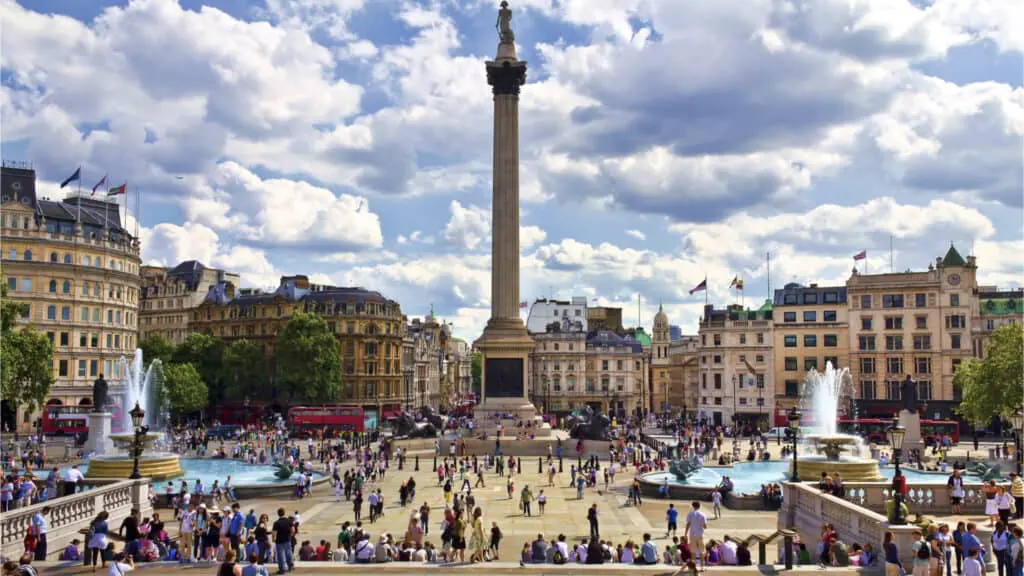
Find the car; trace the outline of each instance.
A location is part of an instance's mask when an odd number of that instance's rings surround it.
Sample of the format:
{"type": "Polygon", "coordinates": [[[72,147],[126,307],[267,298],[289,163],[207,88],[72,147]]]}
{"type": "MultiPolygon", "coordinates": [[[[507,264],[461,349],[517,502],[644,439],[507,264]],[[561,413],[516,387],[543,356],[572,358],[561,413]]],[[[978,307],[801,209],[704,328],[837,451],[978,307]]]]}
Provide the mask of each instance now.
{"type": "Polygon", "coordinates": [[[241,433],[242,427],[238,425],[218,425],[207,429],[206,434],[209,439],[232,440],[238,438],[241,433]]]}

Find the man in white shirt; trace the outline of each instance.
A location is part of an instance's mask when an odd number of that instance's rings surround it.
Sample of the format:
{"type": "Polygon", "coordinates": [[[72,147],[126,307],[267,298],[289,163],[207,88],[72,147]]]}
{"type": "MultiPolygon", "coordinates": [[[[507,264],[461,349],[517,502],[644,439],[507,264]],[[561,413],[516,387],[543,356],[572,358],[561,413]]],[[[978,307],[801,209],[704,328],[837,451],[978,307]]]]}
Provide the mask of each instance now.
{"type": "Polygon", "coordinates": [[[84,476],[80,470],[78,465],[76,464],[65,473],[64,495],[72,495],[75,493],[78,483],[84,480],[84,476]]]}
{"type": "Polygon", "coordinates": [[[127,555],[121,560],[117,560],[113,561],[108,564],[108,576],[123,576],[134,569],[134,561],[132,555],[127,555]]]}
{"type": "Polygon", "coordinates": [[[695,500],[692,504],[692,510],[686,515],[686,523],[684,531],[687,537],[690,548],[695,558],[700,558],[702,562],[705,560],[703,535],[704,531],[707,527],[707,519],[703,512],[700,511],[700,502],[695,500]]]}
{"type": "Polygon", "coordinates": [[[731,540],[730,536],[726,535],[721,546],[721,554],[722,564],[727,565],[737,565],[737,544],[731,540]]]}
{"type": "Polygon", "coordinates": [[[34,551],[34,560],[39,561],[45,561],[47,553],[47,540],[48,524],[45,516],[50,513],[50,508],[45,505],[42,509],[34,514],[31,519],[31,524],[33,532],[37,538],[36,547],[34,551]]]}
{"type": "Polygon", "coordinates": [[[568,547],[566,541],[566,536],[563,534],[559,534],[558,538],[555,544],[556,549],[561,555],[563,563],[568,562],[569,556],[568,547]]]}

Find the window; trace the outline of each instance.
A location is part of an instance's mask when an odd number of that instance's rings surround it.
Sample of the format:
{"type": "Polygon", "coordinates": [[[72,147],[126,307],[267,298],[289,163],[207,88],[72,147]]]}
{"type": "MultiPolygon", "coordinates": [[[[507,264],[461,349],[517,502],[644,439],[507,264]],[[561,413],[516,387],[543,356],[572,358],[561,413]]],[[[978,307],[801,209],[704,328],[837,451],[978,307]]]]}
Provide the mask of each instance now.
{"type": "Polygon", "coordinates": [[[954,382],[953,385],[953,400],[957,402],[962,401],[962,387],[958,383],[954,382]]]}
{"type": "Polygon", "coordinates": [[[886,336],[886,351],[897,351],[903,349],[903,336],[886,336]]]}
{"type": "Polygon", "coordinates": [[[927,303],[927,295],[924,293],[916,293],[915,296],[915,306],[919,308],[926,307],[927,303]]]}
{"type": "Polygon", "coordinates": [[[755,361],[758,363],[763,363],[764,361],[764,355],[762,354],[757,354],[755,358],[755,361]]]}
{"type": "Polygon", "coordinates": [[[32,278],[23,278],[21,281],[21,290],[27,292],[32,292],[32,278]]]}
{"type": "Polygon", "coordinates": [[[812,334],[804,335],[803,342],[805,347],[817,347],[817,336],[812,334]]]}
{"type": "Polygon", "coordinates": [[[859,336],[859,351],[873,351],[876,349],[875,340],[875,336],[871,335],[872,336],[859,336]]]}
{"type": "Polygon", "coordinates": [[[744,334],[740,334],[739,337],[739,344],[746,344],[746,335],[744,334]]]}
{"type": "Polygon", "coordinates": [[[67,253],[63,255],[63,263],[66,264],[72,264],[72,259],[71,254],[67,253]]]}
{"type": "Polygon", "coordinates": [[[927,316],[915,316],[915,325],[916,329],[927,329],[927,316]]]}
{"type": "Polygon", "coordinates": [[[79,346],[82,347],[86,347],[88,344],[88,334],[84,332],[82,332],[81,334],[80,332],[79,346]]]}
{"type": "Polygon", "coordinates": [[[902,383],[898,380],[886,380],[886,399],[891,400],[900,400],[901,396],[901,387],[902,383]]]}
{"type": "Polygon", "coordinates": [[[838,343],[838,336],[835,334],[825,334],[823,337],[823,345],[826,347],[837,347],[838,343]]]}
{"type": "Polygon", "coordinates": [[[784,312],[784,319],[783,317],[784,322],[793,323],[791,322],[796,322],[796,312],[784,312]]]}
{"type": "Polygon", "coordinates": [[[22,258],[26,261],[32,261],[32,251],[29,249],[25,249],[23,255],[24,253],[24,258],[22,258]]]}
{"type": "Polygon", "coordinates": [[[873,380],[862,380],[860,383],[860,399],[871,400],[876,399],[876,382],[873,380]]]}
{"type": "Polygon", "coordinates": [[[785,371],[794,371],[798,370],[798,359],[795,357],[787,357],[784,359],[785,371]]]}
{"type": "Polygon", "coordinates": [[[892,294],[890,295],[883,295],[883,308],[904,308],[904,296],[901,294],[892,294]]]}
{"type": "Polygon", "coordinates": [[[930,335],[915,335],[913,338],[913,346],[914,350],[930,350],[931,348],[930,335]]]}
{"type": "Polygon", "coordinates": [[[861,374],[876,374],[876,366],[874,358],[860,358],[860,370],[861,374]]]}
{"type": "Polygon", "coordinates": [[[9,291],[16,291],[17,289],[17,279],[13,277],[8,277],[7,282],[7,284],[9,291]]]}
{"type": "Polygon", "coordinates": [[[966,328],[966,315],[952,315],[946,317],[946,327],[952,329],[959,329],[966,328]]]}
{"type": "Polygon", "coordinates": [[[861,309],[872,309],[872,295],[861,295],[861,309]]]}
{"type": "Polygon", "coordinates": [[[816,370],[818,367],[817,357],[804,357],[804,370],[809,371],[813,369],[816,370]]]}
{"type": "Polygon", "coordinates": [[[51,293],[57,293],[57,281],[55,280],[50,280],[49,284],[48,285],[48,291],[51,293]]]}
{"type": "Polygon", "coordinates": [[[89,283],[87,282],[83,282],[82,285],[81,295],[84,296],[89,296],[89,283]]]}
{"type": "Polygon", "coordinates": [[[918,381],[918,400],[923,401],[932,400],[932,386],[930,381],[918,381]]]}
{"type": "Polygon", "coordinates": [[[887,374],[901,374],[904,372],[903,367],[903,359],[899,357],[886,357],[887,367],[887,374]]]}
{"type": "Polygon", "coordinates": [[[805,293],[803,299],[805,304],[818,304],[818,293],[811,293],[805,293]]]}
{"type": "Polygon", "coordinates": [[[803,322],[816,322],[816,311],[803,311],[803,322]]]}
{"type": "Polygon", "coordinates": [[[833,291],[823,292],[823,303],[839,303],[839,296],[838,292],[833,291]]]}
{"type": "Polygon", "coordinates": [[[885,330],[902,330],[903,328],[902,317],[896,316],[886,316],[885,319],[885,330]]]}
{"type": "Polygon", "coordinates": [[[70,340],[70,332],[60,332],[60,346],[65,347],[69,346],[70,340]]]}
{"type": "Polygon", "coordinates": [[[798,304],[798,298],[796,294],[792,293],[785,293],[784,296],[784,305],[791,305],[798,304]]]}
{"type": "Polygon", "coordinates": [[[714,388],[717,389],[721,389],[722,387],[722,374],[720,373],[714,373],[713,376],[714,388]]]}
{"type": "Polygon", "coordinates": [[[52,263],[56,263],[60,260],[58,260],[58,256],[56,252],[51,252],[50,254],[49,261],[52,263]]]}
{"type": "Polygon", "coordinates": [[[112,345],[112,335],[108,333],[107,335],[106,333],[106,347],[111,349],[112,345]]]}
{"type": "Polygon", "coordinates": [[[91,266],[92,263],[91,258],[89,255],[85,255],[82,257],[83,265],[86,266],[91,266]]]}
{"type": "Polygon", "coordinates": [[[862,330],[868,331],[872,330],[872,318],[868,316],[864,317],[861,317],[861,322],[862,330]]]}
{"type": "Polygon", "coordinates": [[[799,397],[799,382],[796,380],[785,380],[785,397],[799,397]]]}
{"type": "Polygon", "coordinates": [[[719,334],[714,334],[713,337],[713,345],[716,346],[721,346],[722,342],[721,335],[719,334]]]}
{"type": "Polygon", "coordinates": [[[87,361],[81,358],[78,362],[78,377],[87,377],[87,361]]]}
{"type": "Polygon", "coordinates": [[[67,280],[65,280],[62,284],[62,293],[65,294],[70,294],[71,290],[71,283],[67,280]]]}
{"type": "Polygon", "coordinates": [[[797,347],[797,335],[784,335],[784,346],[788,348],[793,348],[797,347]]]}
{"type": "Polygon", "coordinates": [[[916,373],[921,374],[931,374],[931,358],[927,357],[916,357],[915,360],[915,369],[916,373]]]}
{"type": "Polygon", "coordinates": [[[831,311],[825,310],[827,311],[823,311],[823,322],[837,322],[837,312],[833,310],[831,311]]]}
{"type": "Polygon", "coordinates": [[[758,333],[756,339],[757,344],[759,345],[763,345],[764,343],[765,338],[764,337],[764,333],[758,333]]]}
{"type": "Polygon", "coordinates": [[[951,334],[951,349],[961,349],[961,335],[957,334],[951,334]]]}
{"type": "Polygon", "coordinates": [[[955,294],[950,294],[950,306],[952,307],[956,307],[960,306],[960,296],[961,295],[953,293],[955,294]]]}
{"type": "Polygon", "coordinates": [[[68,306],[62,306],[61,311],[61,321],[71,321],[71,308],[68,306]]]}
{"type": "Polygon", "coordinates": [[[757,388],[762,389],[765,387],[765,375],[763,374],[757,374],[756,377],[757,388]]]}

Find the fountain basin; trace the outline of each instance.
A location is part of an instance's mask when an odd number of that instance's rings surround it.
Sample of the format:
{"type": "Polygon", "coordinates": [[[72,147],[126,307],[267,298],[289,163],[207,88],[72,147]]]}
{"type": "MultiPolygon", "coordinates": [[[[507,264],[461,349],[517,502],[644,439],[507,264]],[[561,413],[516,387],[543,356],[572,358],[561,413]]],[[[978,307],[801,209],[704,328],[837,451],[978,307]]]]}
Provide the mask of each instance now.
{"type": "MultiPolygon", "coordinates": [[[[180,456],[176,454],[145,454],[139,460],[139,472],[142,477],[160,480],[181,476],[183,472],[180,462],[180,456]]],[[[93,456],[89,461],[85,474],[86,478],[128,478],[133,471],[134,465],[133,458],[126,456],[93,456]]]]}
{"type": "MultiPolygon", "coordinates": [[[[801,480],[807,482],[820,481],[823,472],[833,477],[837,472],[844,482],[878,482],[887,480],[881,473],[877,461],[868,459],[845,458],[838,460],[816,457],[798,457],[797,464],[797,471],[801,480]]],[[[788,469],[790,478],[792,476],[792,462],[788,469]]]]}

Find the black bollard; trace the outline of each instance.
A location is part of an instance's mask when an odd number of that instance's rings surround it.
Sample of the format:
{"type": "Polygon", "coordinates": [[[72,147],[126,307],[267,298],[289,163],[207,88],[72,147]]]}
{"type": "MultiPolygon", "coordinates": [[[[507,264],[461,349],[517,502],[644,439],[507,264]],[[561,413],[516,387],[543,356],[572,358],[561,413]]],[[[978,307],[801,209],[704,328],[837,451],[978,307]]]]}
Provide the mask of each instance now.
{"type": "Polygon", "coordinates": [[[416,455],[415,460],[415,465],[414,469],[415,473],[420,471],[419,459],[419,455],[416,455]]]}
{"type": "Polygon", "coordinates": [[[404,456],[400,456],[397,458],[398,462],[398,469],[399,471],[403,470],[404,456]]]}
{"type": "Polygon", "coordinates": [[[562,473],[563,471],[563,460],[561,455],[559,455],[559,473],[562,473]]]}
{"type": "Polygon", "coordinates": [[[538,474],[542,474],[543,473],[542,462],[542,457],[538,457],[538,474]]]}
{"type": "Polygon", "coordinates": [[[437,470],[437,456],[435,453],[433,460],[433,462],[432,471],[436,472],[437,470]]]}
{"type": "Polygon", "coordinates": [[[518,458],[516,462],[516,473],[518,474],[522,474],[522,470],[521,466],[522,462],[522,458],[518,458]]]}

